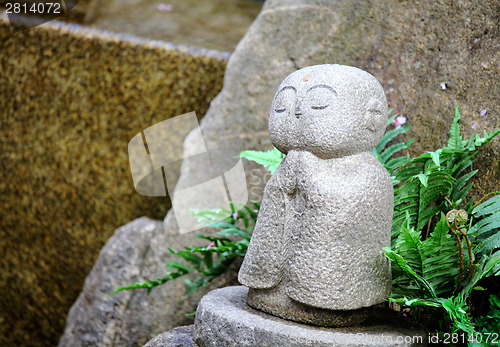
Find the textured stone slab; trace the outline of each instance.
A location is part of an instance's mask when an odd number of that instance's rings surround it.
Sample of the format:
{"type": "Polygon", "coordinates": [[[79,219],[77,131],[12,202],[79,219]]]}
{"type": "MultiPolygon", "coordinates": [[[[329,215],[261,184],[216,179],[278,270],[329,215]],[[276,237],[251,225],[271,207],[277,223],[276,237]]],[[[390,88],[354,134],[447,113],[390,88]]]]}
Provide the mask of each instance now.
{"type": "Polygon", "coordinates": [[[379,323],[357,327],[331,328],[314,327],[281,319],[250,308],[246,303],[248,290],[245,286],[238,287],[228,287],[211,291],[200,302],[197,309],[194,333],[194,340],[200,347],[249,346],[285,346],[289,347],[308,346],[322,347],[331,346],[340,346],[344,347],[353,346],[424,346],[426,339],[425,332],[420,328],[416,328],[402,322],[389,324],[390,318],[378,314],[371,318],[379,323]]]}

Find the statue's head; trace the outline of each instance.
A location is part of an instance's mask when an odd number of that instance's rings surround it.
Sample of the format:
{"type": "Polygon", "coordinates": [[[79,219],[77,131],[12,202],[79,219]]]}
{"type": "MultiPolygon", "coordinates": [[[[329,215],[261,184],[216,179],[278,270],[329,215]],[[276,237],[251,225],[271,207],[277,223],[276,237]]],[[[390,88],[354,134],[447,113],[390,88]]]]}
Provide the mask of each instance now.
{"type": "Polygon", "coordinates": [[[290,150],[303,150],[308,151],[322,158],[334,158],[372,150],[380,140],[386,127],[387,117],[387,103],[384,91],[379,82],[370,74],[357,68],[348,66],[328,64],[311,66],[296,71],[288,76],[281,84],[274,98],[270,112],[269,129],[271,140],[275,147],[285,154],[290,150]]]}

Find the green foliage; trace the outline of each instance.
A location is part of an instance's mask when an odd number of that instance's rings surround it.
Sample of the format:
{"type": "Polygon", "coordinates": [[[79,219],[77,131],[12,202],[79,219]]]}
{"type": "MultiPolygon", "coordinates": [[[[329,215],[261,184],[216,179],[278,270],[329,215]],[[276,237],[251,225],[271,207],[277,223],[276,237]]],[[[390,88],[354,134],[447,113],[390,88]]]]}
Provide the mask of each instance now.
{"type": "Polygon", "coordinates": [[[500,196],[496,196],[474,206],[473,198],[466,203],[467,196],[472,186],[471,179],[477,172],[472,167],[477,148],[488,142],[500,132],[496,131],[473,137],[467,141],[463,140],[459,128],[460,112],[456,109],[446,146],[433,152],[427,152],[415,158],[402,158],[396,167],[388,168],[395,188],[395,204],[392,231],[392,243],[390,248],[385,248],[386,255],[393,263],[393,289],[390,300],[401,305],[434,307],[441,309],[451,323],[450,330],[471,333],[475,330],[471,317],[468,312],[467,301],[479,281],[485,277],[500,274],[500,196]]]}
{"type": "MultiPolygon", "coordinates": [[[[492,258],[500,258],[500,195],[497,195],[476,206],[472,211],[472,216],[475,220],[475,222],[469,230],[468,233],[470,238],[477,246],[475,253],[479,256],[488,256],[492,258]]],[[[492,273],[497,276],[500,275],[500,264],[492,268],[492,273]]]]}
{"type": "MultiPolygon", "coordinates": [[[[478,170],[471,170],[464,175],[465,170],[472,167],[473,159],[477,148],[488,142],[500,132],[500,130],[489,134],[485,133],[483,137],[477,135],[468,141],[463,141],[459,131],[458,121],[460,120],[460,114],[457,108],[450,132],[450,137],[447,146],[434,152],[427,152],[415,158],[400,162],[398,167],[390,171],[395,188],[395,204],[393,221],[392,236],[396,237],[401,224],[409,218],[411,227],[420,230],[434,217],[449,211],[450,207],[455,208],[461,205],[472,187],[472,183],[467,185],[468,181],[476,174],[478,170]],[[446,199],[451,200],[451,207],[446,199]]],[[[471,212],[472,203],[464,207],[467,213],[471,212]]]]}
{"type": "Polygon", "coordinates": [[[470,334],[474,333],[474,326],[468,313],[468,307],[464,299],[459,296],[454,297],[450,297],[441,301],[441,306],[445,309],[452,321],[452,332],[454,333],[460,331],[466,332],[470,334]]]}
{"type": "MultiPolygon", "coordinates": [[[[400,142],[392,145],[386,148],[386,146],[398,136],[407,132],[411,128],[411,124],[404,127],[396,128],[386,132],[378,144],[372,151],[373,154],[390,173],[408,162],[409,158],[408,154],[394,158],[394,155],[404,149],[407,149],[414,141],[414,139],[404,142],[400,142]]],[[[389,118],[387,124],[388,127],[399,115],[395,114],[389,118]]],[[[390,116],[392,109],[388,111],[390,116]]]]}
{"type": "Polygon", "coordinates": [[[405,297],[424,298],[431,300],[437,300],[439,296],[453,293],[455,289],[455,279],[458,273],[457,263],[458,257],[456,242],[450,233],[443,212],[440,219],[430,237],[422,241],[420,233],[408,226],[409,221],[401,226],[398,237],[392,248],[384,248],[387,257],[398,265],[393,267],[393,290],[392,297],[393,301],[404,304],[405,297]]]}
{"type": "Polygon", "coordinates": [[[284,154],[275,148],[266,152],[251,150],[244,151],[240,153],[240,157],[249,160],[253,161],[261,165],[266,168],[268,168],[272,175],[274,173],[284,158],[284,154]]]}
{"type": "MultiPolygon", "coordinates": [[[[186,294],[193,292],[202,286],[206,286],[209,282],[226,271],[235,259],[245,255],[251,236],[252,231],[256,221],[259,204],[253,202],[251,206],[245,206],[240,210],[233,213],[227,210],[195,210],[194,213],[200,222],[209,227],[218,229],[217,236],[211,236],[196,234],[198,238],[206,240],[209,244],[203,247],[185,247],[185,250],[177,252],[169,249],[170,252],[184,260],[184,262],[170,261],[166,266],[169,271],[164,277],[144,282],[139,282],[115,289],[111,294],[128,289],[137,289],[146,288],[148,293],[155,287],[185,275],[196,272],[200,275],[193,281],[185,279],[187,287],[186,294]],[[221,221],[221,217],[230,216],[221,221]]],[[[233,211],[235,207],[231,204],[233,211]]]]}
{"type": "Polygon", "coordinates": [[[500,297],[495,295],[491,295],[489,299],[490,305],[490,309],[487,315],[476,318],[475,323],[479,332],[486,333],[496,333],[496,334],[500,333],[500,297]]]}

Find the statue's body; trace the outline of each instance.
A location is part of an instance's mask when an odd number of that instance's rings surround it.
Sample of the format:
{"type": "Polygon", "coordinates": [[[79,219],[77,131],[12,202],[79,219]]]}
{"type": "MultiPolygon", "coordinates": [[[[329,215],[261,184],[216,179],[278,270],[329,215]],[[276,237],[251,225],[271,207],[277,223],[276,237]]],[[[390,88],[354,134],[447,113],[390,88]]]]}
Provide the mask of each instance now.
{"type": "Polygon", "coordinates": [[[359,69],[337,65],[317,65],[296,71],[285,79],[279,88],[272,105],[269,124],[269,131],[273,145],[287,156],[266,186],[259,216],[247,254],[239,274],[239,281],[249,288],[248,305],[277,316],[302,322],[328,326],[357,324],[367,316],[365,308],[384,301],[390,293],[391,279],[389,262],[382,252],[382,247],[390,245],[390,232],[393,209],[393,189],[388,173],[371,153],[383,134],[387,120],[387,105],[383,89],[373,76],[359,69]]]}

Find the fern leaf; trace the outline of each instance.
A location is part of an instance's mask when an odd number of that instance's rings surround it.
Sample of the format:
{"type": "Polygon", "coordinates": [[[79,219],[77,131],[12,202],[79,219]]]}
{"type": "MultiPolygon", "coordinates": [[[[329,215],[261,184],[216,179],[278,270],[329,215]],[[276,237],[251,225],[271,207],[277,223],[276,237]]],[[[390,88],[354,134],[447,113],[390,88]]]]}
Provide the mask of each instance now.
{"type": "Polygon", "coordinates": [[[493,197],[482,203],[475,208],[474,207],[473,213],[476,217],[480,217],[489,214],[496,213],[494,212],[500,211],[500,195],[497,195],[493,197]]]}
{"type": "Polygon", "coordinates": [[[426,174],[422,173],[421,173],[417,175],[416,174],[416,178],[418,178],[421,184],[425,187],[427,187],[428,182],[428,178],[429,178],[426,174]]]}
{"type": "Polygon", "coordinates": [[[426,290],[430,294],[432,298],[437,299],[437,296],[431,284],[416,272],[402,256],[396,253],[388,248],[382,248],[386,252],[385,254],[391,261],[395,263],[404,271],[414,279],[421,288],[426,290]]]}
{"type": "Polygon", "coordinates": [[[274,173],[283,160],[284,156],[280,151],[275,148],[271,149],[273,150],[263,152],[261,151],[248,150],[240,153],[240,157],[249,160],[253,161],[263,166],[268,169],[272,173],[274,173]]]}
{"type": "Polygon", "coordinates": [[[376,157],[380,154],[385,146],[398,135],[405,133],[411,128],[411,124],[407,125],[407,126],[395,129],[393,129],[385,133],[380,141],[374,149],[373,148],[372,154],[376,157]]]}
{"type": "MultiPolygon", "coordinates": [[[[402,168],[395,173],[397,178],[402,181],[405,181],[422,172],[422,167],[419,165],[410,165],[412,166],[407,166],[403,168],[402,168]]],[[[413,164],[413,159],[412,162],[413,164]]]]}
{"type": "Polygon", "coordinates": [[[500,227],[497,223],[500,223],[500,217],[494,214],[487,216],[481,219],[477,222],[469,229],[468,233],[472,234],[477,233],[483,233],[493,229],[496,228],[500,227]]]}
{"type": "Polygon", "coordinates": [[[448,160],[451,166],[453,164],[452,173],[453,177],[457,177],[466,169],[470,167],[472,171],[472,166],[475,160],[476,159],[471,159],[477,154],[477,150],[476,152],[463,152],[459,154],[455,153],[449,154],[451,158],[448,160]]]}
{"type": "Polygon", "coordinates": [[[440,206],[431,206],[418,214],[418,219],[416,228],[418,229],[416,230],[421,230],[428,222],[432,217],[438,214],[441,210],[440,206]]]}
{"type": "Polygon", "coordinates": [[[478,147],[487,143],[497,135],[500,133],[500,129],[499,129],[495,131],[492,131],[488,134],[485,130],[484,135],[484,137],[482,137],[478,134],[476,134],[474,143],[476,147],[478,147]]]}
{"type": "MultiPolygon", "coordinates": [[[[397,118],[398,114],[397,113],[393,115],[394,116],[389,117],[386,125],[387,126],[391,125],[392,121],[393,121],[397,118]]],[[[392,113],[392,109],[389,109],[388,111],[388,115],[390,115],[392,113]]]]}
{"type": "Polygon", "coordinates": [[[232,227],[234,228],[228,228],[217,232],[217,234],[221,235],[222,236],[238,236],[248,240],[252,239],[251,238],[251,234],[247,233],[247,232],[242,230],[238,228],[232,227]]]}
{"type": "Polygon", "coordinates": [[[441,183],[429,185],[426,187],[422,187],[419,194],[419,212],[423,212],[426,207],[432,202],[434,202],[439,199],[443,196],[447,196],[446,192],[447,193],[450,189],[450,185],[445,182],[441,182],[441,183]]]}
{"type": "Polygon", "coordinates": [[[453,291],[455,287],[455,279],[458,274],[458,251],[455,239],[450,235],[446,220],[445,214],[441,213],[440,218],[429,238],[422,242],[422,247],[424,255],[423,263],[424,267],[423,277],[435,288],[437,294],[441,295],[453,291]]]}
{"type": "Polygon", "coordinates": [[[440,155],[442,151],[442,149],[440,149],[434,152],[428,152],[430,155],[433,162],[438,166],[440,165],[440,155]]]}
{"type": "MultiPolygon", "coordinates": [[[[458,206],[466,197],[471,189],[473,185],[473,182],[471,183],[452,197],[452,201],[457,203],[458,206]]],[[[463,209],[467,211],[469,213],[470,208],[472,205],[473,201],[470,201],[470,203],[466,204],[463,209]]]]}
{"type": "Polygon", "coordinates": [[[454,119],[450,128],[448,144],[447,142],[447,148],[458,150],[462,149],[464,148],[462,142],[462,136],[460,135],[460,131],[458,123],[460,119],[460,113],[458,109],[458,106],[456,106],[455,111],[455,115],[454,119]]]}
{"type": "Polygon", "coordinates": [[[467,284],[461,292],[458,296],[464,300],[469,296],[473,289],[476,285],[482,278],[486,277],[491,274],[494,270],[500,263],[500,256],[497,252],[497,254],[489,257],[482,257],[480,263],[475,265],[474,273],[471,280],[467,284]]]}
{"type": "Polygon", "coordinates": [[[487,252],[495,249],[500,248],[500,235],[496,234],[495,234],[484,240],[480,247],[480,252],[487,252]]]}
{"type": "Polygon", "coordinates": [[[385,167],[389,169],[390,172],[398,169],[408,164],[411,160],[408,154],[403,156],[397,157],[396,158],[392,158],[386,161],[385,166],[385,167]]]}
{"type": "Polygon", "coordinates": [[[381,153],[380,152],[380,157],[379,159],[382,164],[384,164],[396,153],[400,151],[409,147],[414,141],[414,139],[412,139],[406,142],[403,142],[392,145],[386,149],[381,153]]]}

